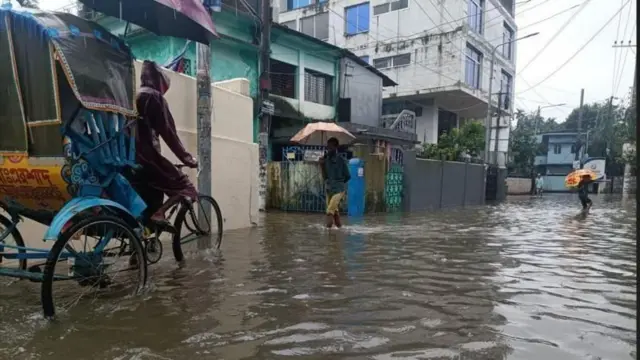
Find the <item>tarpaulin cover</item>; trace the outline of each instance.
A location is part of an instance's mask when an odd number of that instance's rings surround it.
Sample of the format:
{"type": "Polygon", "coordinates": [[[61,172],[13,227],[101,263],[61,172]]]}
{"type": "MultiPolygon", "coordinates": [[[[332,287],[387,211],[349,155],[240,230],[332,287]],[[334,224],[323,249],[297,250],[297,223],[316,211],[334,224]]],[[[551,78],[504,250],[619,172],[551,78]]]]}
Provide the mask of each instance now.
{"type": "Polygon", "coordinates": [[[0,12],[0,128],[2,132],[0,136],[0,153],[6,153],[10,152],[21,153],[26,153],[27,149],[27,143],[25,123],[21,108],[20,96],[18,91],[17,80],[14,75],[14,68],[12,60],[12,48],[10,44],[7,18],[7,14],[0,12]]]}
{"type": "MultiPolygon", "coordinates": [[[[31,51],[39,52],[43,50],[38,43],[51,43],[57,52],[64,72],[76,96],[83,106],[90,109],[110,111],[135,116],[134,97],[135,86],[134,81],[135,76],[131,50],[118,38],[99,25],[67,13],[57,13],[34,10],[17,9],[9,12],[14,32],[13,36],[14,42],[29,43],[34,42],[34,44],[20,46],[28,52],[31,59],[31,51]]],[[[1,14],[7,10],[0,10],[1,14]]],[[[39,62],[41,67],[45,65],[39,62]]]]}

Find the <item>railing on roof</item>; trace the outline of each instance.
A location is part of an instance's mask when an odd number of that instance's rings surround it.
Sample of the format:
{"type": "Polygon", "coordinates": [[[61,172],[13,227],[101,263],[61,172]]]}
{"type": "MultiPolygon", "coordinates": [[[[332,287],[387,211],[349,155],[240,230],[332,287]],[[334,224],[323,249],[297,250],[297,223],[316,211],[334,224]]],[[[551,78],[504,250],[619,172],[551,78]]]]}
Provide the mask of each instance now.
{"type": "Polygon", "coordinates": [[[380,120],[380,127],[384,128],[403,132],[414,133],[416,132],[416,117],[415,112],[405,109],[399,114],[383,115],[380,120]]]}

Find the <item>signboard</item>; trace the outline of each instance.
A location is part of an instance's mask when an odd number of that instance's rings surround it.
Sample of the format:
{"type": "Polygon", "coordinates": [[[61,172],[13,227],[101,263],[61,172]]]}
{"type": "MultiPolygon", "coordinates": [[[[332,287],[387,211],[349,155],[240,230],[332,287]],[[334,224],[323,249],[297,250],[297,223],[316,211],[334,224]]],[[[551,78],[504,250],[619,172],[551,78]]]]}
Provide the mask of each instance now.
{"type": "Polygon", "coordinates": [[[593,171],[597,176],[597,180],[603,179],[605,176],[605,172],[606,160],[603,158],[593,158],[586,161],[585,162],[583,168],[586,169],[593,171]]]}
{"type": "Polygon", "coordinates": [[[67,185],[63,179],[63,169],[62,165],[34,165],[29,163],[29,158],[22,156],[8,156],[0,160],[0,199],[5,202],[20,206],[34,211],[39,210],[58,211],[71,197],[67,190],[67,185]]]}
{"type": "Polygon", "coordinates": [[[274,115],[275,110],[275,106],[273,102],[269,100],[264,100],[262,104],[262,106],[261,111],[266,114],[270,115],[274,115]]]}
{"type": "Polygon", "coordinates": [[[303,160],[305,161],[314,162],[318,162],[320,158],[324,155],[324,150],[306,150],[304,151],[303,160]]]}

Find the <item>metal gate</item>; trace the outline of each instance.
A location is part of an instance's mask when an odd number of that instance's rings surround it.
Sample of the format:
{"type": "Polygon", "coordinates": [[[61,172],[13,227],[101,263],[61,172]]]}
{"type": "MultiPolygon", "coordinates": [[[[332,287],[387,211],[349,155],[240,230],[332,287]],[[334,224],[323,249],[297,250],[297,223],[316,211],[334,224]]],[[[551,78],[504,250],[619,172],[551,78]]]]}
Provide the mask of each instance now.
{"type": "MultiPolygon", "coordinates": [[[[288,211],[311,212],[325,212],[326,208],[326,192],[319,165],[317,160],[325,154],[325,146],[288,146],[282,148],[282,157],[280,178],[281,210],[288,211]]],[[[346,158],[345,152],[338,154],[346,158]]],[[[345,209],[344,202],[340,209],[345,209]]],[[[346,202],[346,195],[342,200],[346,202]]]]}
{"type": "Polygon", "coordinates": [[[402,209],[404,168],[403,167],[403,148],[393,147],[390,149],[389,166],[385,179],[385,197],[384,197],[386,209],[389,212],[398,211],[402,209]]]}

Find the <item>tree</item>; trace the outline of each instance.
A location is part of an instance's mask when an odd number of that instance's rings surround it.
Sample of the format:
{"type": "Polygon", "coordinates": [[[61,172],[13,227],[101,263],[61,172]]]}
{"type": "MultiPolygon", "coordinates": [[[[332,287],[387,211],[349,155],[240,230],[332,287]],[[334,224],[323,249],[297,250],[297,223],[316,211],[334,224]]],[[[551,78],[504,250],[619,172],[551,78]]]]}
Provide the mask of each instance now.
{"type": "Polygon", "coordinates": [[[460,161],[466,156],[473,158],[478,158],[482,152],[484,147],[484,127],[481,123],[472,121],[466,123],[459,128],[455,128],[448,132],[443,133],[439,138],[437,144],[424,144],[422,151],[419,155],[424,158],[443,160],[460,161]]]}
{"type": "Polygon", "coordinates": [[[21,7],[38,9],[39,7],[39,0],[16,0],[17,2],[21,7]]]}

